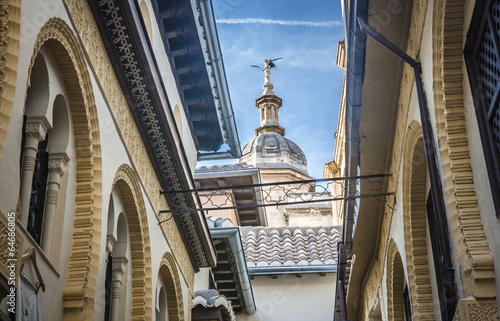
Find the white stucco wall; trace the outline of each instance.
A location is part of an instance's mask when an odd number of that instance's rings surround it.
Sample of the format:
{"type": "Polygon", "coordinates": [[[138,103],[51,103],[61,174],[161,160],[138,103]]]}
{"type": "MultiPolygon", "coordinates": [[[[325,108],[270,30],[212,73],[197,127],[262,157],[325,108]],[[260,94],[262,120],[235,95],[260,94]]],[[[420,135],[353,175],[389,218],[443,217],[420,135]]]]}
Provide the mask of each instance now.
{"type": "Polygon", "coordinates": [[[255,303],[257,310],[255,314],[250,316],[244,313],[236,315],[237,321],[291,321],[314,320],[314,321],[333,320],[336,277],[336,273],[329,273],[323,277],[318,274],[303,274],[300,279],[294,275],[280,275],[277,279],[273,279],[269,276],[258,276],[251,280],[255,303]]]}
{"type": "MultiPolygon", "coordinates": [[[[0,208],[3,213],[15,212],[19,196],[20,155],[24,104],[26,93],[28,69],[33,51],[34,43],[41,28],[47,20],[53,17],[61,18],[73,29],[71,20],[62,1],[40,1],[21,1],[21,36],[17,74],[16,91],[5,145],[0,161],[0,176],[2,180],[0,187],[0,208]]],[[[50,255],[39,250],[38,263],[47,288],[46,292],[39,292],[43,320],[62,320],[63,310],[62,299],[68,271],[69,256],[72,244],[76,192],[75,151],[74,134],[70,123],[70,146],[68,150],[70,161],[63,176],[57,210],[61,217],[56,223],[55,234],[61,234],[50,255]]],[[[104,291],[106,247],[107,216],[113,180],[120,165],[127,164],[134,169],[106,101],[100,90],[101,84],[97,81],[92,68],[87,61],[87,68],[89,72],[97,110],[102,154],[102,214],[100,218],[101,232],[98,275],[96,275],[95,304],[95,320],[102,320],[104,312],[104,291]]],[[[150,236],[152,280],[152,296],[154,302],[157,278],[160,262],[165,252],[171,252],[171,248],[165,236],[158,225],[158,220],[141,184],[141,190],[145,203],[150,236]]],[[[171,106],[181,105],[175,82],[163,46],[155,47],[162,43],[159,39],[153,42],[157,54],[157,60],[163,76],[171,106]]],[[[190,166],[194,168],[196,161],[196,151],[184,113],[181,113],[184,124],[183,141],[188,155],[190,166]]],[[[178,266],[186,320],[189,313],[189,303],[191,299],[186,281],[178,266]]],[[[24,241],[22,252],[26,252],[34,242],[27,233],[23,232],[24,241]]],[[[35,280],[34,271],[28,263],[23,270],[35,280]]],[[[125,277],[127,286],[131,288],[131,269],[125,277]]],[[[59,83],[50,82],[50,89],[54,91],[59,83]]],[[[57,77],[57,70],[51,70],[52,76],[57,77]]],[[[128,295],[126,301],[130,302],[132,296],[128,295]]],[[[152,316],[156,315],[152,306],[152,316]]]]}

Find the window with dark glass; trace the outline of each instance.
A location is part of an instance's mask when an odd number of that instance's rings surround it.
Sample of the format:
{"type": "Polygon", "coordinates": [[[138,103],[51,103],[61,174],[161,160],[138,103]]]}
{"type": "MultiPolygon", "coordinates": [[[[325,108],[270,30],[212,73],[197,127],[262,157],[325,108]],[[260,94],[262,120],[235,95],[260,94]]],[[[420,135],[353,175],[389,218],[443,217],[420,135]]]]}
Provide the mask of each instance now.
{"type": "Polygon", "coordinates": [[[499,108],[500,86],[500,0],[476,1],[464,52],[479,128],[495,207],[496,215],[500,215],[500,112],[499,108]]]}
{"type": "Polygon", "coordinates": [[[47,152],[48,134],[46,139],[40,142],[38,146],[38,150],[36,157],[31,190],[29,210],[27,226],[26,225],[27,230],[36,242],[40,245],[42,229],[46,190],[48,175],[48,163],[49,153],[47,152]]]}
{"type": "Polygon", "coordinates": [[[406,284],[404,290],[403,294],[404,308],[405,320],[407,321],[411,321],[412,319],[411,301],[407,285],[406,284]]]}
{"type": "Polygon", "coordinates": [[[111,304],[112,284],[112,257],[111,253],[108,253],[108,257],[107,262],[105,280],[105,315],[104,319],[105,321],[109,321],[110,319],[111,304]]]}

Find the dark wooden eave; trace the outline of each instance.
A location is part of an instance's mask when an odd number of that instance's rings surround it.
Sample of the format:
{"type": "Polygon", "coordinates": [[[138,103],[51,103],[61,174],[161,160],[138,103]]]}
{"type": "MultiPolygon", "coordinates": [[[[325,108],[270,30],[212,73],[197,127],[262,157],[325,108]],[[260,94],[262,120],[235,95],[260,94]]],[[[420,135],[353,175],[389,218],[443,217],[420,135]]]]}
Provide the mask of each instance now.
{"type": "MultiPolygon", "coordinates": [[[[154,56],[151,51],[136,1],[132,0],[117,0],[95,1],[89,0],[88,3],[92,11],[102,39],[112,65],[149,155],[157,177],[163,189],[167,191],[180,190],[193,187],[194,185],[187,159],[172,113],[154,56]]],[[[183,212],[173,216],[179,229],[195,271],[202,267],[215,266],[215,250],[202,212],[183,212]]],[[[180,210],[196,206],[197,200],[191,195],[179,193],[166,195],[167,201],[171,209],[180,210]]]]}
{"type": "Polygon", "coordinates": [[[151,0],[153,8],[165,49],[169,56],[176,80],[180,89],[180,96],[184,103],[185,112],[188,117],[198,151],[218,151],[225,140],[222,135],[214,98],[218,99],[213,90],[205,61],[204,55],[197,28],[197,20],[194,15],[191,1],[179,0],[171,0],[167,1],[151,0]]]}

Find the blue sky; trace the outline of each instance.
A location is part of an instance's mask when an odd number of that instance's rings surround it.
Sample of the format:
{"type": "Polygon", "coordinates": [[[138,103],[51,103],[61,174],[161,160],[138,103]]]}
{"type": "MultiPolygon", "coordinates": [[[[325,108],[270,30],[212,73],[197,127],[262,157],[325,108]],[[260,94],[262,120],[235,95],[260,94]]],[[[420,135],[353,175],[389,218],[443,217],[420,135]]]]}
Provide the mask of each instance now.
{"type": "Polygon", "coordinates": [[[254,102],[263,92],[264,75],[259,69],[249,67],[253,64],[263,66],[263,59],[284,57],[275,63],[279,69],[272,69],[271,81],[274,85],[274,93],[283,99],[283,105],[280,111],[280,125],[286,128],[286,137],[298,144],[304,151],[308,160],[309,174],[315,178],[321,178],[324,163],[329,161],[333,158],[334,136],[337,126],[338,114],[344,71],[335,65],[337,44],[343,37],[340,1],[320,0],[313,1],[301,0],[274,0],[270,1],[252,0],[212,0],[217,22],[217,26],[232,103],[242,146],[255,136],[254,129],[259,126],[259,114],[254,102]]]}

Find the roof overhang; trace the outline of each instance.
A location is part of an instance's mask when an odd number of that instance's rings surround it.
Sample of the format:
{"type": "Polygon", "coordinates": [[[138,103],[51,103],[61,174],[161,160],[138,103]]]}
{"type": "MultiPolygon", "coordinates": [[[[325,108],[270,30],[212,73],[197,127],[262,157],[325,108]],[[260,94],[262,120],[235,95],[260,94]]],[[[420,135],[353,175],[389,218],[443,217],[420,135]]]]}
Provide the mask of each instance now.
{"type": "MultiPolygon", "coordinates": [[[[106,1],[88,1],[98,27],[113,68],[140,133],[161,186],[165,191],[173,191],[194,188],[194,183],[189,165],[180,136],[177,130],[166,92],[143,24],[137,2],[133,0],[124,1],[116,0],[106,1]]],[[[195,196],[180,193],[166,195],[170,209],[181,211],[179,215],[174,215],[174,219],[179,229],[193,266],[196,272],[201,267],[209,267],[215,265],[216,257],[215,251],[204,216],[201,211],[193,212],[181,212],[185,207],[194,208],[199,201],[195,196]]]]}
{"type": "MultiPolygon", "coordinates": [[[[398,110],[399,92],[403,63],[400,59],[364,35],[357,22],[358,16],[365,19],[382,34],[400,48],[405,48],[411,1],[399,1],[400,8],[392,8],[393,12],[388,11],[387,3],[371,0],[354,0],[348,2],[344,18],[347,30],[346,39],[347,62],[346,97],[346,176],[370,175],[390,172],[393,141],[398,110]]],[[[355,258],[350,274],[347,298],[347,311],[350,319],[357,320],[357,313],[354,307],[360,298],[361,288],[378,243],[379,231],[378,227],[382,217],[385,203],[373,198],[345,201],[344,244],[340,256],[340,265],[343,270],[339,272],[339,278],[343,278],[348,257],[354,254],[355,258]]],[[[348,189],[348,194],[363,193],[367,186],[353,184],[348,189]]],[[[382,192],[387,192],[387,183],[382,192]]]]}
{"type": "Polygon", "coordinates": [[[197,147],[199,160],[207,159],[236,158],[241,157],[241,150],[221,53],[211,1],[201,1],[197,0],[187,1],[180,0],[166,1],[152,0],[154,12],[160,31],[165,49],[170,59],[186,114],[192,130],[193,138],[197,147]],[[220,150],[224,143],[230,148],[226,151],[220,150]]]}

